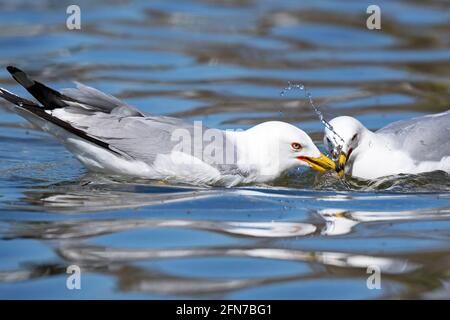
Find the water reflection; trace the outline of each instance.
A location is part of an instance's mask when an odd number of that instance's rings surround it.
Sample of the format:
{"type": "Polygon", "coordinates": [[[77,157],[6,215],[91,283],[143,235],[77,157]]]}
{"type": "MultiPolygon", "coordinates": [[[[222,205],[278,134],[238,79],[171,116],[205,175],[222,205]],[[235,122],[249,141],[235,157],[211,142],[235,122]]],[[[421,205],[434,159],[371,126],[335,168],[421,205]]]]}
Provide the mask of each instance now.
{"type": "Polygon", "coordinates": [[[378,257],[332,252],[317,252],[270,248],[209,248],[169,250],[149,249],[125,249],[94,246],[73,243],[69,245],[65,244],[57,248],[57,253],[66,260],[66,264],[54,265],[28,266],[23,270],[4,271],[0,273],[0,282],[13,282],[51,276],[65,273],[65,265],[76,264],[80,266],[84,272],[92,272],[111,275],[117,278],[119,288],[125,291],[150,292],[165,295],[205,295],[213,293],[224,294],[228,292],[245,288],[319,277],[326,272],[346,272],[350,276],[360,276],[364,274],[368,266],[378,266],[384,274],[390,275],[403,274],[412,272],[421,266],[397,257],[378,257]],[[180,259],[193,258],[219,257],[224,258],[229,257],[269,259],[294,261],[298,263],[305,263],[311,266],[308,272],[300,271],[289,275],[268,277],[222,279],[228,277],[224,274],[218,277],[210,276],[199,278],[168,274],[149,267],[144,268],[135,263],[139,261],[159,261],[163,259],[180,259]]]}
{"type": "MultiPolygon", "coordinates": [[[[26,206],[26,210],[54,212],[76,213],[81,211],[86,212],[136,208],[149,205],[167,204],[196,199],[201,199],[220,196],[220,191],[204,190],[187,191],[183,190],[172,192],[141,193],[125,192],[110,190],[98,190],[87,188],[81,188],[78,190],[65,190],[61,192],[55,191],[50,192],[46,191],[30,191],[24,192],[25,197],[20,200],[28,204],[33,204],[33,207],[26,206]]],[[[24,207],[15,204],[10,208],[21,209],[24,207]]]]}
{"type": "MultiPolygon", "coordinates": [[[[328,237],[354,234],[354,226],[371,222],[394,221],[415,221],[447,218],[450,212],[449,206],[443,208],[391,212],[359,211],[329,208],[316,211],[324,221],[303,218],[298,221],[268,221],[253,219],[249,221],[185,219],[162,219],[153,217],[117,219],[93,219],[22,221],[8,221],[1,238],[10,242],[23,239],[31,239],[49,242],[57,260],[31,264],[24,256],[17,268],[2,269],[0,273],[0,283],[19,283],[33,279],[42,279],[65,274],[65,268],[73,263],[79,265],[84,273],[104,275],[112,278],[121,292],[152,294],[160,296],[201,297],[225,298],[243,290],[263,290],[267,286],[282,286],[298,281],[304,281],[337,275],[365,283],[367,267],[376,266],[382,271],[384,281],[388,283],[383,295],[398,294],[398,285],[409,286],[403,279],[422,277],[429,272],[426,254],[423,258],[392,252],[367,254],[358,249],[348,248],[336,251],[324,250],[320,244],[328,237]],[[155,248],[153,243],[157,230],[198,230],[208,239],[213,239],[205,233],[212,233],[239,240],[238,245],[229,244],[219,245],[207,242],[195,244],[189,240],[184,244],[179,244],[175,247],[164,247],[167,241],[156,238],[158,244],[155,248]],[[102,237],[133,232],[129,235],[143,229],[142,249],[133,247],[133,241],[128,244],[109,238],[110,246],[95,242],[102,237]],[[214,264],[217,259],[237,259],[236,263],[224,261],[234,267],[218,273],[213,269],[200,277],[192,272],[197,259],[203,265],[214,264]],[[247,262],[256,269],[261,264],[272,264],[275,269],[280,262],[293,264],[280,266],[279,274],[248,276],[242,267],[247,262]],[[316,240],[317,249],[306,250],[298,249],[296,243],[302,238],[316,240]],[[397,288],[389,294],[392,285],[397,288]]],[[[63,207],[70,212],[78,207],[78,202],[58,191],[61,199],[65,199],[63,207]]],[[[251,190],[231,190],[233,194],[241,192],[251,198],[265,197],[263,189],[251,190]]],[[[141,185],[141,195],[152,196],[152,187],[141,185]]],[[[176,189],[171,195],[185,195],[185,190],[176,189]]],[[[435,275],[439,280],[447,277],[440,270],[435,275]]],[[[155,206],[152,202],[142,201],[141,207],[155,206]]],[[[367,195],[363,195],[361,201],[374,201],[367,195]]],[[[116,186],[112,189],[120,190],[131,185],[116,186]]],[[[445,252],[436,251],[432,254],[446,256],[445,252]]],[[[136,202],[129,202],[129,206],[137,206],[136,202]]],[[[129,192],[118,192],[123,196],[129,192]]],[[[124,206],[114,208],[120,211],[124,206]]],[[[96,210],[104,207],[101,203],[96,210]]],[[[338,204],[343,200],[337,197],[338,204]]],[[[280,199],[288,197],[289,192],[280,199]]],[[[41,205],[48,204],[44,200],[41,205]]]]}
{"type": "Polygon", "coordinates": [[[5,232],[3,238],[6,239],[25,238],[40,239],[70,239],[94,237],[100,235],[142,228],[182,228],[203,230],[219,232],[235,236],[249,237],[254,238],[278,238],[304,236],[315,232],[316,228],[314,225],[296,222],[263,222],[256,221],[250,222],[228,221],[210,221],[188,220],[134,220],[130,219],[124,220],[115,220],[87,220],[67,221],[61,222],[57,221],[23,222],[14,223],[9,231],[5,232]]]}
{"type": "Polygon", "coordinates": [[[354,211],[330,208],[319,210],[318,213],[326,222],[326,226],[320,231],[324,235],[330,236],[341,235],[351,233],[352,229],[360,223],[369,222],[376,222],[395,221],[410,220],[414,221],[438,219],[444,220],[450,216],[450,207],[445,207],[441,208],[411,210],[391,212],[387,211],[354,211]]]}

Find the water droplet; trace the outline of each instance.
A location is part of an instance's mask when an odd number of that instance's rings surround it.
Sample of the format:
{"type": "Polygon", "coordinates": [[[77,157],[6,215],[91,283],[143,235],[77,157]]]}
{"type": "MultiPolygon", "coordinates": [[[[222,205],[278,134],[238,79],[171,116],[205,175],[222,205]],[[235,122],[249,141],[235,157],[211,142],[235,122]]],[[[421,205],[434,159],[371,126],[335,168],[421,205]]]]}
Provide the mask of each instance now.
{"type": "Polygon", "coordinates": [[[314,101],[311,93],[307,91],[304,85],[302,84],[293,84],[289,81],[287,82],[288,86],[281,91],[280,94],[281,96],[285,96],[287,92],[292,90],[293,89],[298,89],[304,91],[304,95],[306,99],[307,98],[310,105],[318,116],[323,125],[334,134],[332,138],[336,146],[342,146],[345,142],[333,128],[331,124],[327,121],[324,118],[322,113],[319,109],[314,103],[314,101]],[[340,142],[337,141],[340,140],[340,142]]]}

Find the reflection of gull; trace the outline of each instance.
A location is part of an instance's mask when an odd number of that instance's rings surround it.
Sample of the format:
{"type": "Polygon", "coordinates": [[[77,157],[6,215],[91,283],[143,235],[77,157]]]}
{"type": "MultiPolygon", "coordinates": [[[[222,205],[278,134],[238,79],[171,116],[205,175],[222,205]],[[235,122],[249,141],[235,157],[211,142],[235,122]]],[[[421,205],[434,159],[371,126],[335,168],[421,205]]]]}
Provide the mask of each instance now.
{"type": "Polygon", "coordinates": [[[169,295],[208,295],[215,294],[222,295],[228,292],[251,287],[280,283],[289,283],[293,281],[322,278],[327,276],[330,271],[325,272],[322,268],[312,268],[306,272],[301,270],[297,273],[280,276],[269,276],[245,278],[229,278],[229,279],[209,277],[201,278],[168,273],[156,269],[140,267],[132,262],[145,261],[159,261],[163,259],[178,259],[200,257],[244,257],[294,261],[304,263],[321,265],[331,268],[339,268],[340,272],[347,271],[349,278],[356,275],[351,269],[361,269],[365,272],[368,266],[377,265],[384,274],[391,275],[402,274],[414,271],[421,266],[398,257],[381,257],[335,252],[325,252],[305,251],[275,248],[244,248],[240,247],[228,248],[221,247],[186,249],[128,249],[85,245],[72,243],[71,245],[63,245],[57,248],[59,255],[67,261],[63,264],[33,265],[26,265],[24,270],[13,270],[0,272],[0,282],[15,282],[61,274],[65,274],[67,263],[75,263],[81,267],[83,272],[110,275],[116,277],[121,291],[128,291],[169,295]]]}
{"type": "Polygon", "coordinates": [[[230,228],[225,229],[230,233],[241,235],[245,235],[255,237],[288,237],[306,235],[315,232],[316,228],[315,226],[311,224],[290,222],[277,222],[274,221],[270,222],[228,222],[230,228]]]}
{"type": "Polygon", "coordinates": [[[389,274],[400,274],[412,271],[420,267],[416,264],[412,263],[405,259],[401,259],[360,255],[353,255],[345,253],[329,252],[321,252],[316,259],[324,264],[342,267],[367,268],[371,266],[377,266],[381,272],[389,274]]]}
{"type": "Polygon", "coordinates": [[[28,279],[32,279],[35,275],[32,271],[28,270],[15,270],[11,271],[0,271],[0,282],[16,282],[28,280],[28,279]]]}
{"type": "Polygon", "coordinates": [[[223,194],[265,197],[265,201],[270,201],[269,196],[262,192],[237,188],[229,189],[216,189],[197,187],[177,186],[145,182],[139,185],[139,181],[129,180],[117,181],[111,180],[104,176],[88,174],[79,179],[58,184],[43,185],[23,192],[25,196],[20,200],[27,205],[21,206],[19,202],[7,203],[9,208],[31,211],[40,211],[44,210],[49,212],[56,211],[60,213],[95,212],[95,211],[112,210],[128,208],[137,208],[145,206],[164,204],[223,196],[223,194]]]}
{"type": "Polygon", "coordinates": [[[400,259],[383,257],[379,257],[364,255],[352,254],[340,252],[314,252],[314,253],[296,250],[280,249],[253,249],[248,251],[247,255],[258,257],[262,257],[274,259],[309,261],[318,262],[327,265],[341,267],[366,268],[370,266],[377,265],[381,270],[383,272],[391,274],[398,274],[410,271],[416,269],[418,265],[411,263],[404,259],[400,259]]]}
{"type": "MultiPolygon", "coordinates": [[[[98,273],[115,277],[118,282],[118,287],[121,292],[129,292],[150,293],[164,295],[178,295],[201,296],[205,295],[210,299],[212,294],[220,297],[229,292],[241,289],[258,286],[266,284],[288,282],[294,280],[302,279],[303,275],[278,276],[270,277],[245,279],[241,278],[235,279],[216,279],[180,276],[166,273],[156,270],[148,268],[142,268],[131,265],[117,265],[113,264],[105,265],[102,263],[95,263],[87,265],[80,265],[84,273],[98,273]]],[[[18,282],[55,275],[66,274],[66,265],[28,265],[26,270],[20,270],[0,271],[0,283],[11,283],[18,282]]]]}
{"type": "MultiPolygon", "coordinates": [[[[217,191],[207,190],[154,193],[141,193],[113,191],[103,191],[99,190],[94,193],[90,190],[76,190],[72,191],[66,191],[62,193],[57,193],[41,198],[40,201],[47,211],[67,212],[112,210],[117,209],[130,208],[134,208],[151,205],[172,203],[196,199],[203,199],[222,195],[217,191]]],[[[33,192],[26,192],[30,196],[33,192]]]]}
{"type": "Polygon", "coordinates": [[[68,260],[83,264],[106,263],[104,264],[113,263],[159,259],[172,259],[215,256],[248,257],[318,263],[325,265],[346,268],[366,268],[370,266],[376,265],[380,268],[382,272],[390,274],[399,274],[412,271],[420,266],[405,259],[386,257],[380,257],[358,254],[353,254],[341,252],[320,252],[295,250],[291,249],[269,248],[205,248],[183,249],[126,249],[84,245],[79,244],[75,245],[62,246],[58,248],[59,254],[68,260]]]}
{"type": "Polygon", "coordinates": [[[428,209],[405,211],[388,212],[384,211],[352,211],[341,209],[335,209],[331,208],[320,210],[317,213],[324,218],[326,222],[326,227],[320,232],[324,235],[332,236],[346,234],[350,233],[352,228],[362,222],[373,222],[397,220],[422,219],[441,218],[450,217],[450,208],[445,207],[438,209],[428,209]]]}
{"type": "MultiPolygon", "coordinates": [[[[7,208],[29,211],[41,211],[67,213],[91,212],[129,208],[138,208],[147,206],[164,204],[226,196],[243,196],[247,199],[254,199],[260,203],[264,202],[268,204],[272,203],[279,206],[281,198],[317,199],[325,201],[347,201],[352,196],[305,190],[268,187],[241,187],[226,189],[166,185],[146,182],[141,184],[133,180],[117,181],[108,180],[106,176],[89,174],[79,179],[58,184],[43,185],[24,191],[20,202],[6,202],[7,208]]],[[[375,196],[358,196],[358,199],[371,199],[375,196]]]]}
{"type": "Polygon", "coordinates": [[[314,231],[315,227],[306,223],[288,222],[262,222],[173,220],[132,219],[120,220],[113,219],[103,220],[91,220],[34,222],[26,221],[13,223],[6,236],[12,239],[16,238],[47,239],[55,245],[55,251],[64,263],[38,265],[26,264],[20,269],[0,272],[0,282],[14,282],[63,274],[68,264],[78,264],[84,272],[112,276],[117,280],[119,291],[172,295],[208,296],[215,295],[221,297],[225,294],[238,290],[265,285],[287,283],[294,281],[323,278],[333,271],[345,272],[350,278],[355,276],[354,268],[364,270],[370,266],[377,265],[384,274],[404,274],[421,267],[405,258],[386,256],[375,256],[342,252],[306,251],[272,246],[264,240],[268,238],[302,236],[314,231]],[[246,237],[248,241],[236,246],[213,246],[205,244],[200,246],[182,245],[175,248],[135,248],[94,245],[82,241],[86,239],[93,239],[104,234],[113,234],[139,228],[167,228],[196,229],[225,234],[235,237],[246,237]],[[200,277],[178,272],[166,272],[164,268],[153,268],[151,263],[167,259],[218,258],[236,257],[241,259],[250,258],[262,259],[262,264],[266,260],[290,261],[310,265],[306,272],[303,268],[287,275],[275,276],[235,276],[235,272],[226,279],[223,274],[200,277]],[[142,267],[141,262],[151,262],[142,267]]]}
{"type": "Polygon", "coordinates": [[[128,267],[124,268],[118,268],[110,273],[116,276],[119,282],[118,286],[122,292],[133,292],[154,293],[162,295],[197,296],[205,296],[210,299],[212,294],[220,298],[223,294],[242,289],[262,285],[267,283],[288,281],[281,277],[254,279],[214,279],[193,277],[195,278],[185,277],[146,270],[134,267],[128,267]]]}
{"type": "Polygon", "coordinates": [[[342,170],[339,174],[346,172],[353,176],[368,179],[404,173],[411,174],[440,170],[450,173],[450,110],[446,112],[395,122],[373,133],[366,128],[355,118],[344,116],[335,118],[330,121],[334,132],[326,128],[324,140],[332,153],[339,157],[339,163],[342,170]],[[342,139],[336,139],[336,132],[342,139]]]}
{"type": "Polygon", "coordinates": [[[131,180],[117,181],[109,180],[106,176],[89,174],[79,179],[58,184],[43,185],[26,191],[21,201],[27,204],[21,207],[20,202],[6,203],[9,208],[31,211],[44,211],[63,213],[90,212],[130,208],[136,208],[148,206],[211,198],[224,195],[254,197],[260,201],[271,202],[277,202],[271,195],[261,191],[241,188],[225,189],[215,189],[189,186],[177,186],[155,183],[151,183],[147,180],[142,182],[131,180]]]}
{"type": "Polygon", "coordinates": [[[4,233],[6,238],[14,238],[21,237],[43,239],[74,239],[86,237],[90,237],[141,228],[186,228],[213,231],[239,236],[257,238],[274,238],[293,237],[307,235],[315,232],[316,227],[312,224],[293,222],[266,222],[212,221],[190,220],[178,220],[174,219],[168,220],[145,219],[139,220],[128,219],[126,220],[105,220],[57,221],[36,223],[30,222],[15,223],[12,228],[4,233]]]}
{"type": "Polygon", "coordinates": [[[236,132],[209,129],[174,118],[147,114],[111,96],[92,88],[79,84],[77,89],[65,89],[61,93],[31,79],[23,71],[11,66],[6,69],[12,74],[13,78],[29,91],[42,105],[40,105],[11,93],[4,89],[0,89],[0,96],[15,105],[9,109],[23,117],[39,128],[55,136],[90,170],[130,176],[173,181],[199,185],[217,185],[232,186],[243,183],[263,182],[272,181],[289,169],[301,166],[308,166],[319,171],[335,168],[334,163],[319,151],[311,139],[305,132],[290,124],[278,121],[271,121],[260,124],[244,131],[236,132]]]}
{"type": "Polygon", "coordinates": [[[348,234],[355,225],[359,224],[359,221],[349,218],[345,216],[346,210],[338,209],[324,209],[317,212],[325,219],[326,223],[325,228],[321,230],[321,234],[330,236],[335,235],[348,234]]]}

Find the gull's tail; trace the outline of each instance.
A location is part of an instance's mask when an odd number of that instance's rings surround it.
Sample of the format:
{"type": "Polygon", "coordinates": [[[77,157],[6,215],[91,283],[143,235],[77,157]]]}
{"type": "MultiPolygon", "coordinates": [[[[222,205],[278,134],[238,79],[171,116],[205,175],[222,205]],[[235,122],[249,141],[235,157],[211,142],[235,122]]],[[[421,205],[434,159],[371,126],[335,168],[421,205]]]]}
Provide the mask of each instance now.
{"type": "Polygon", "coordinates": [[[41,108],[40,106],[32,101],[29,100],[16,95],[3,88],[0,88],[0,97],[12,103],[17,106],[24,108],[24,109],[41,108]]]}

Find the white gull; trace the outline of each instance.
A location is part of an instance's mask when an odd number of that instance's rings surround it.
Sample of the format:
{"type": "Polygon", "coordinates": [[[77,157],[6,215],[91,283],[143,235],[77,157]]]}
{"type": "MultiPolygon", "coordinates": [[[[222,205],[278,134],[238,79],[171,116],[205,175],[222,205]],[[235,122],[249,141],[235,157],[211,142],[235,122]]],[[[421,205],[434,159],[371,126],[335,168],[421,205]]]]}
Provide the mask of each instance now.
{"type": "Polygon", "coordinates": [[[445,112],[418,117],[411,119],[394,122],[375,132],[370,131],[359,121],[353,117],[345,116],[336,117],[329,122],[333,130],[325,128],[324,142],[333,156],[338,160],[337,170],[339,175],[347,174],[366,179],[374,179],[380,177],[401,174],[414,174],[439,170],[450,173],[450,110],[445,112]]]}
{"type": "Polygon", "coordinates": [[[200,185],[212,185],[233,186],[238,184],[261,183],[272,181],[288,170],[300,166],[307,166],[319,171],[335,168],[335,164],[319,151],[309,136],[302,130],[290,124],[278,121],[265,122],[244,131],[226,131],[208,128],[175,118],[150,114],[128,105],[116,98],[90,87],[78,83],[77,88],[65,89],[59,92],[31,79],[20,69],[11,66],[7,69],[17,81],[29,91],[40,104],[20,97],[4,89],[0,88],[0,96],[14,104],[9,106],[10,110],[20,115],[37,127],[51,134],[61,141],[74,156],[90,170],[94,171],[200,185]]]}

